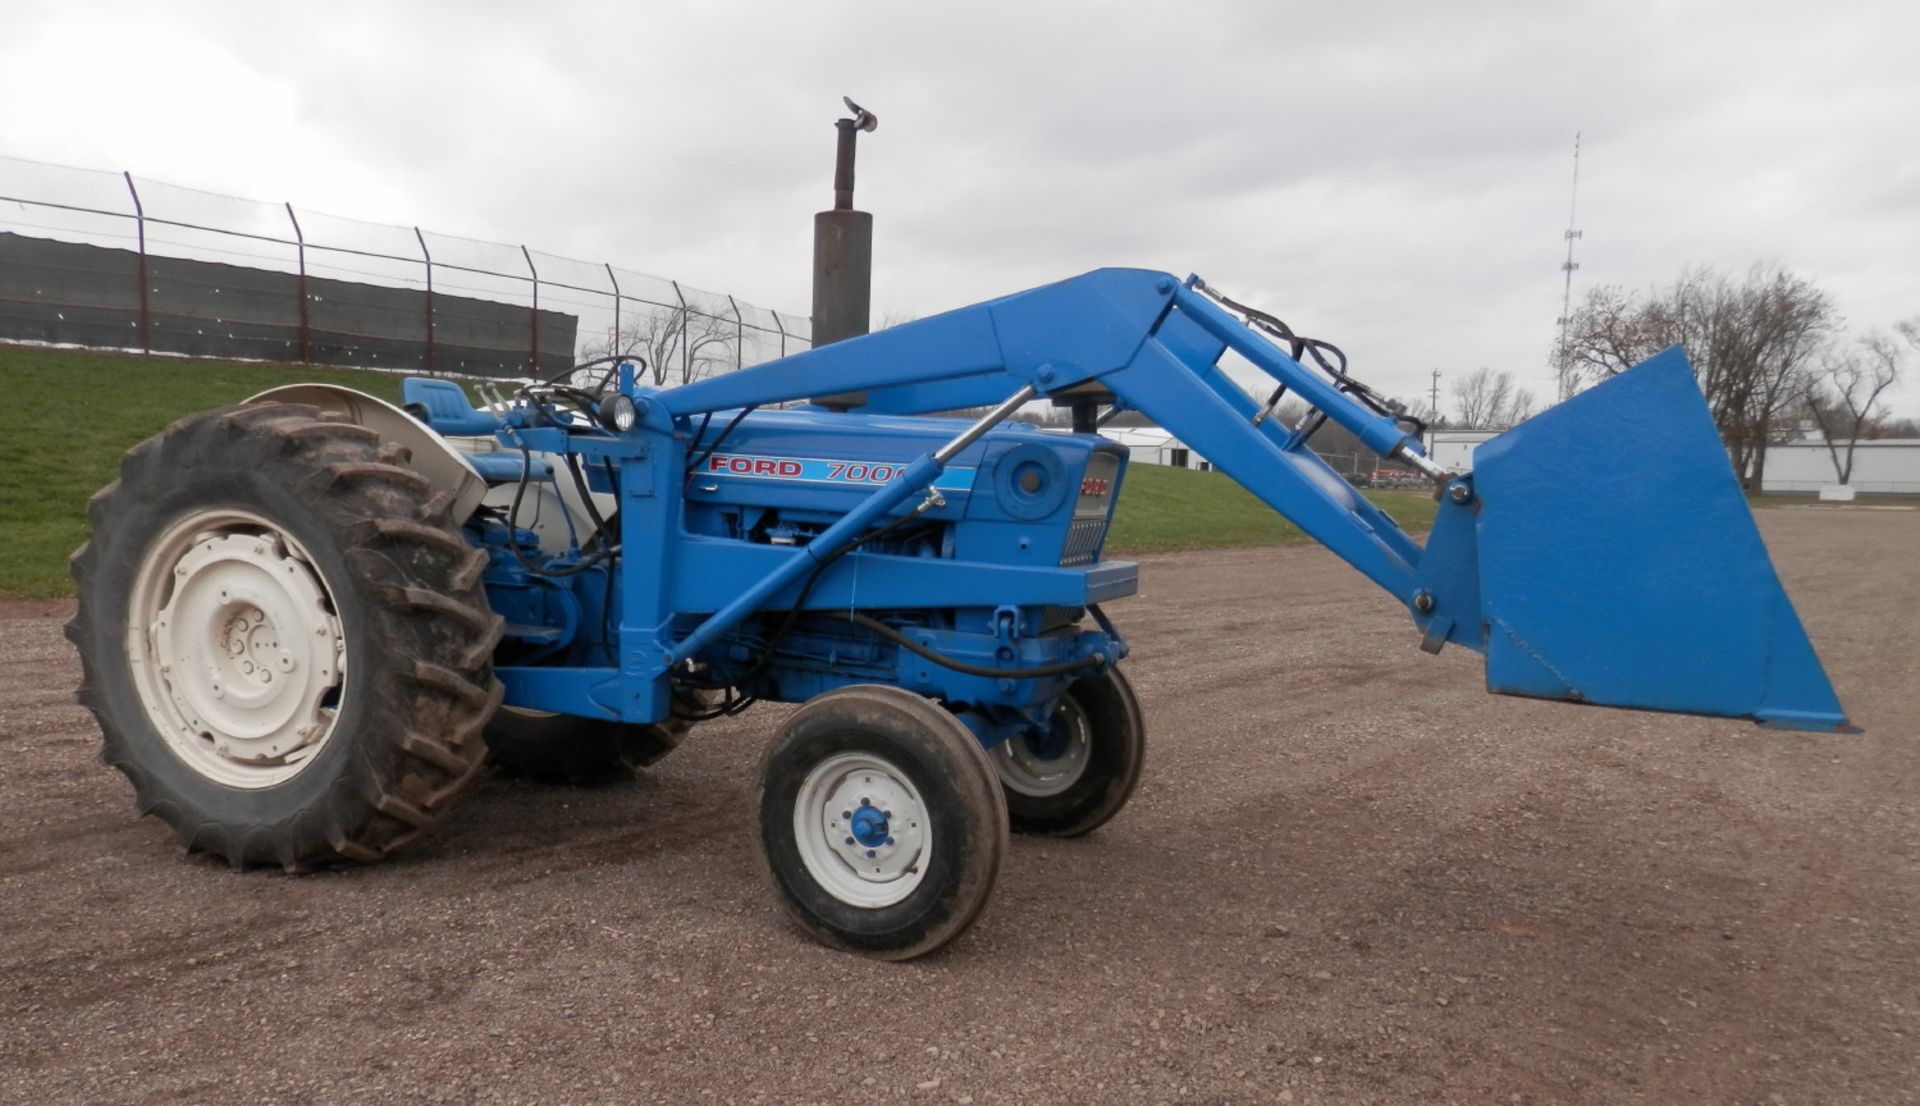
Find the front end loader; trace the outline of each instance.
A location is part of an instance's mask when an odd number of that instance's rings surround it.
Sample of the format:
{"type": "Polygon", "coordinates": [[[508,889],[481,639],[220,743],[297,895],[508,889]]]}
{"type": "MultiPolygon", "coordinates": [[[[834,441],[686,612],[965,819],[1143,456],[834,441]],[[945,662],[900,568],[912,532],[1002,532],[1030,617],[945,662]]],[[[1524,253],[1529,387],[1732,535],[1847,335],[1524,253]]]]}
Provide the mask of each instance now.
{"type": "Polygon", "coordinates": [[[427,829],[488,758],[522,774],[579,782],[627,773],[669,752],[691,725],[765,701],[798,702],[760,760],[754,835],[780,902],[805,929],[834,946],[898,959],[934,950],[968,927],[987,903],[1010,832],[1085,835],[1118,814],[1141,779],[1147,728],[1122,664],[1129,647],[1105,607],[1136,591],[1137,566],[1102,556],[1129,457],[1097,428],[1115,410],[1142,411],[1366,576],[1409,612],[1419,646],[1484,652],[1489,691],[1586,704],[1727,716],[1792,729],[1843,731],[1849,725],[1767,555],[1681,351],[1670,351],[1486,443],[1472,472],[1444,472],[1423,454],[1416,423],[1351,376],[1337,352],[1189,277],[1108,269],[677,388],[646,388],[618,357],[474,403],[452,381],[409,379],[403,408],[331,385],[302,385],[184,420],[136,448],[91,506],[93,538],[73,559],[82,602],[68,630],[86,665],[80,698],[97,715],[111,762],[191,849],[292,870],[380,858],[427,829]],[[1434,482],[1440,513],[1423,546],[1321,462],[1309,442],[1328,420],[1434,482]],[[1073,433],[1046,432],[1011,418],[1037,400],[1072,409],[1073,433]],[[1272,381],[1252,396],[1219,366],[1229,349],[1272,381]],[[1273,416],[1287,395],[1311,408],[1296,426],[1273,416]],[[984,407],[971,421],[927,413],[984,407]]]}

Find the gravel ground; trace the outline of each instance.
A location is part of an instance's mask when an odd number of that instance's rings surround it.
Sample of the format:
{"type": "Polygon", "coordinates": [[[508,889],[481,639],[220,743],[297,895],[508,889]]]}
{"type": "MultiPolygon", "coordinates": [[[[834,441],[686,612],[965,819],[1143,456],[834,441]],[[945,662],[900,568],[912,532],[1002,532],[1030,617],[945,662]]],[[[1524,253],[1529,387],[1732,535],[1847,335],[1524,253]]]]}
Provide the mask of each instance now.
{"type": "Polygon", "coordinates": [[[1762,525],[1863,738],[1774,733],[1742,724],[1487,698],[1474,655],[1422,656],[1403,617],[1358,576],[1318,549],[1250,550],[1153,558],[1143,596],[1118,606],[1154,742],[1148,775],[1130,809],[1095,836],[1074,842],[1018,840],[985,920],[943,954],[899,966],[817,948],[783,922],[749,845],[751,768],[779,710],[707,725],[641,783],[585,792],[486,778],[430,837],[383,866],[304,877],[247,873],[181,854],[159,822],[134,818],[124,780],[93,762],[98,735],[70,698],[78,667],[58,631],[64,604],[14,604],[0,623],[0,1101],[27,1103],[744,1102],[1138,1103],[1920,1103],[1920,774],[1916,774],[1920,513],[1770,511],[1762,525]]]}

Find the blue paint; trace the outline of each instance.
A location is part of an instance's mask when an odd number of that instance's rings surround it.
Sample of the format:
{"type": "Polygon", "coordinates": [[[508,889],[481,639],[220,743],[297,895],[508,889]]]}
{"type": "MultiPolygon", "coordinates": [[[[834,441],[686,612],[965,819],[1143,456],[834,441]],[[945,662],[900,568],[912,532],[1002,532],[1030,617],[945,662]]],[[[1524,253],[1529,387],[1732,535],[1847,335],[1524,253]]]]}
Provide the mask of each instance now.
{"type": "Polygon", "coordinates": [[[1640,708],[1742,717],[1789,728],[1837,730],[1848,722],[1774,569],[1684,355],[1676,347],[1479,447],[1474,482],[1482,503],[1476,523],[1482,615],[1488,628],[1488,687],[1496,692],[1640,708]]]}
{"type": "Polygon", "coordinates": [[[861,847],[875,849],[889,842],[889,820],[881,811],[871,806],[862,806],[853,812],[850,821],[852,837],[861,847]]]}
{"type": "Polygon", "coordinates": [[[1056,712],[1045,727],[1038,727],[1030,730],[1021,738],[1029,752],[1038,759],[1049,761],[1061,758],[1070,750],[1074,730],[1056,712]]]}
{"type": "MultiPolygon", "coordinates": [[[[797,701],[852,683],[887,683],[949,703],[987,746],[1040,729],[1035,750],[1053,748],[1052,710],[1072,677],[963,674],[833,616],[857,610],[942,656],[1006,672],[1127,652],[1113,624],[1085,612],[1137,590],[1135,566],[1103,559],[1104,535],[1126,474],[1126,451],[1101,438],[1002,424],[941,464],[932,455],[968,424],[923,413],[998,402],[1025,385],[1044,398],[1066,392],[1144,412],[1407,607],[1428,649],[1454,644],[1485,651],[1491,691],[1599,704],[1724,715],[1804,729],[1843,729],[1847,721],[1769,561],[1683,357],[1673,350],[1481,446],[1478,471],[1457,481],[1463,500],[1444,499],[1424,548],[1352,488],[1286,426],[1253,417],[1262,407],[1218,367],[1228,349],[1382,453],[1420,454],[1406,427],[1362,405],[1202,293],[1164,273],[1108,269],[669,390],[648,389],[619,374],[641,417],[632,432],[546,425],[525,405],[496,418],[455,402],[441,381],[407,382],[435,426],[456,434],[503,422],[502,442],[577,455],[595,488],[617,497],[621,561],[560,579],[535,579],[505,549],[512,536],[497,518],[476,517],[469,538],[492,551],[484,584],[513,624],[496,659],[509,704],[642,723],[667,716],[675,683],[700,675],[760,698],[797,701]],[[849,411],[773,405],[857,391],[867,402],[849,411]]],[[[1284,580],[1248,602],[1286,601],[1284,580]]]]}

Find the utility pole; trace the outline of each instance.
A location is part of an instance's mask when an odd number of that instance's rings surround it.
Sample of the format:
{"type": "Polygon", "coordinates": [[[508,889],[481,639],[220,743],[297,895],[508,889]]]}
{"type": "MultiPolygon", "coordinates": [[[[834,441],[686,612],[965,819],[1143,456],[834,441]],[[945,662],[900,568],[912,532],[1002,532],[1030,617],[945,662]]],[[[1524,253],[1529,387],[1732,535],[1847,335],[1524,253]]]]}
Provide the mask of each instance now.
{"type": "Polygon", "coordinates": [[[1440,410],[1438,404],[1439,382],[1442,372],[1436,368],[1431,373],[1430,396],[1430,416],[1428,420],[1429,432],[1429,440],[1426,444],[1427,451],[1430,455],[1433,450],[1437,433],[1436,425],[1440,418],[1440,410]]]}
{"type": "Polygon", "coordinates": [[[1564,274],[1562,314],[1558,320],[1560,334],[1555,359],[1555,368],[1558,387],[1558,401],[1563,402],[1571,397],[1573,384],[1569,354],[1568,339],[1570,320],[1570,296],[1572,275],[1580,267],[1574,259],[1574,242],[1582,237],[1582,231],[1575,229],[1581,133],[1576,132],[1573,156],[1572,188],[1568,226],[1564,233],[1567,249],[1566,258],[1561,267],[1564,274]]]}

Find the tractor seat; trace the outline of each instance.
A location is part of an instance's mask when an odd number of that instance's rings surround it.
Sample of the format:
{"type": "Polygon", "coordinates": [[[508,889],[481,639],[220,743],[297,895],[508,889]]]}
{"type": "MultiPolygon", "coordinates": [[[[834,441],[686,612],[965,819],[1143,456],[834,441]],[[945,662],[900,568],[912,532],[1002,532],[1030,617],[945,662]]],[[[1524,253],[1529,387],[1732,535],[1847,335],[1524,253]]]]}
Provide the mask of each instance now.
{"type": "Polygon", "coordinates": [[[458,436],[492,436],[500,422],[493,414],[476,409],[458,384],[447,380],[411,377],[402,382],[403,407],[441,435],[458,436]]]}
{"type": "MultiPolygon", "coordinates": [[[[443,436],[492,437],[501,423],[492,413],[476,409],[458,384],[448,380],[425,378],[409,378],[402,382],[404,409],[443,436]]],[[[518,451],[470,453],[462,450],[462,455],[489,486],[521,482],[526,465],[518,451]]],[[[553,468],[549,462],[535,459],[531,479],[543,481],[552,479],[553,468]]]]}

